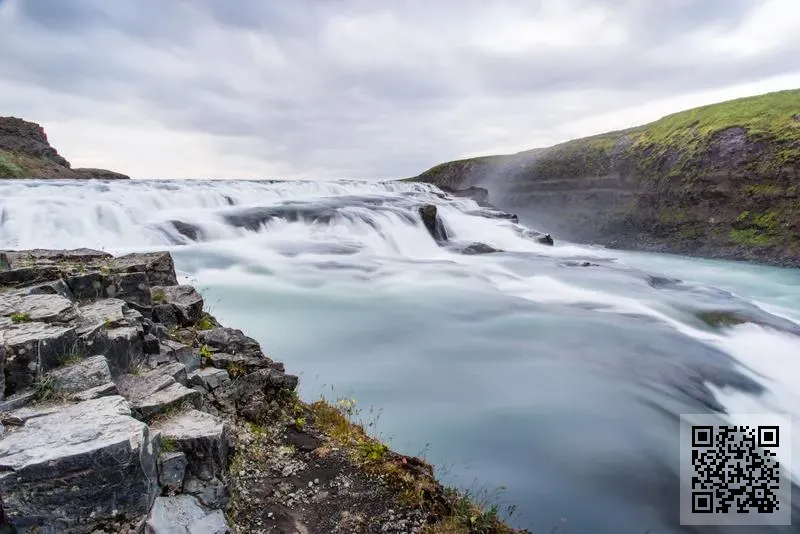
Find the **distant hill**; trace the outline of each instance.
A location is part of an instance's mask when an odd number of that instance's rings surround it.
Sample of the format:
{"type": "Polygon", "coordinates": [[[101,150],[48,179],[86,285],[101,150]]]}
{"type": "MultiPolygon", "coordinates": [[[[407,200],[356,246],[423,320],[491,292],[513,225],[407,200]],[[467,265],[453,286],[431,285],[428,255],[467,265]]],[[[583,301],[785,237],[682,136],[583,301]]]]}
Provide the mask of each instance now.
{"type": "Polygon", "coordinates": [[[57,152],[49,143],[43,128],[37,124],[14,117],[0,117],[0,179],[11,178],[51,178],[74,179],[128,179],[128,176],[107,170],[83,168],[73,169],[68,161],[57,152]]]}
{"type": "Polygon", "coordinates": [[[490,190],[489,201],[503,208],[521,211],[521,215],[557,237],[624,248],[654,250],[800,266],[800,90],[789,90],[724,102],[676,113],[646,125],[566,142],[555,146],[508,155],[466,159],[440,164],[411,179],[451,188],[480,186],[490,190]]]}

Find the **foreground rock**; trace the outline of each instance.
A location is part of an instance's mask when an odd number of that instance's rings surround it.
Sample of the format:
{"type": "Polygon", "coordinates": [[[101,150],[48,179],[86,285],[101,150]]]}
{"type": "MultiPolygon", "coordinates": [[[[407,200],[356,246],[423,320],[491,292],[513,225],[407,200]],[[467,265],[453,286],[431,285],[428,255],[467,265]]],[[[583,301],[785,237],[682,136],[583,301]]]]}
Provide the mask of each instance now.
{"type": "MultiPolygon", "coordinates": [[[[459,494],[443,490],[424,461],[397,455],[370,437],[342,411],[326,403],[303,404],[295,395],[298,379],[262,352],[259,342],[236,329],[223,327],[203,309],[203,298],[190,286],[178,286],[172,259],[167,253],[130,254],[115,259],[101,251],[0,251],[0,532],[171,534],[247,533],[418,532],[426,523],[464,528],[480,510],[459,494]]],[[[487,532],[513,532],[494,517],[487,532]]]]}
{"type": "Polygon", "coordinates": [[[70,163],[51,146],[43,128],[37,124],[14,117],[0,117],[0,178],[46,178],[107,180],[112,179],[128,179],[129,177],[118,173],[101,169],[72,169],[70,163]]]}
{"type": "Polygon", "coordinates": [[[19,411],[18,416],[25,421],[23,426],[9,430],[0,440],[0,493],[3,497],[3,511],[17,529],[30,529],[37,527],[56,532],[73,531],[88,531],[117,517],[136,519],[147,513],[157,493],[156,451],[147,425],[133,418],[127,403],[121,396],[111,396],[75,404],[57,405],[19,411]]]}

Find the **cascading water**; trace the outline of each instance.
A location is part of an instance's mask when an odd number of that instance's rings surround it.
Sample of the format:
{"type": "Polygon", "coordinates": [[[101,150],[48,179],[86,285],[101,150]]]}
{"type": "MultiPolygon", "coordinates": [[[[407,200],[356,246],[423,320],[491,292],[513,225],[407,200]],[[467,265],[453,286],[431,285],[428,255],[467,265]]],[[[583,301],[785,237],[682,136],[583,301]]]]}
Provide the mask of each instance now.
{"type": "Polygon", "coordinates": [[[678,413],[763,413],[800,414],[800,275],[792,270],[618,251],[561,243],[549,248],[525,236],[525,228],[465,199],[453,198],[426,184],[361,182],[140,181],[112,182],[0,181],[0,248],[101,248],[113,253],[153,249],[171,249],[180,273],[203,290],[215,316],[251,334],[300,377],[304,397],[348,395],[382,410],[379,426],[396,447],[414,455],[424,448],[433,463],[446,467],[443,478],[468,487],[474,478],[487,487],[506,486],[502,501],[518,506],[512,521],[542,533],[559,526],[562,532],[695,532],[678,524],[678,413]],[[480,242],[502,252],[469,256],[435,243],[416,213],[422,203],[435,203],[449,236],[456,244],[480,242]],[[745,319],[746,323],[717,329],[699,319],[707,312],[726,312],[745,319]]]}

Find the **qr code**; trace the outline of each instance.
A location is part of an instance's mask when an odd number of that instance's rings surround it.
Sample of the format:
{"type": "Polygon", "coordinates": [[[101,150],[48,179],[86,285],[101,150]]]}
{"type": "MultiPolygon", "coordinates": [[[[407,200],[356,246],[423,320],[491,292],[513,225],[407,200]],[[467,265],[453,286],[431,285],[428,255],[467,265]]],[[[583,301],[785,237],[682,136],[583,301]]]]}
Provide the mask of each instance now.
{"type": "Polygon", "coordinates": [[[703,414],[681,415],[681,523],[687,525],[791,525],[791,417],[783,415],[754,415],[732,414],[729,422],[721,421],[718,416],[703,414]]]}

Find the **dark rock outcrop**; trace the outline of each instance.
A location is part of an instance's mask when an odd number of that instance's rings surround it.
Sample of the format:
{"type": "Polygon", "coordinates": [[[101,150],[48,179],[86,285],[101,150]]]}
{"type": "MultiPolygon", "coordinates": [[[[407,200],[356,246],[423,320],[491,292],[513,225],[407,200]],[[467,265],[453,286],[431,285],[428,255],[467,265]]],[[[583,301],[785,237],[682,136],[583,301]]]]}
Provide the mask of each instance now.
{"type": "Polygon", "coordinates": [[[651,124],[510,155],[485,157],[449,162],[432,168],[411,180],[427,182],[449,190],[468,190],[477,186],[488,189],[492,203],[505,210],[518,211],[533,222],[566,239],[610,246],[800,266],[800,128],[795,118],[800,110],[800,90],[790,90],[721,103],[671,115],[651,124]]]}
{"type": "Polygon", "coordinates": [[[108,170],[89,168],[72,169],[70,163],[51,146],[43,128],[38,124],[14,117],[0,117],[0,178],[45,178],[109,180],[128,179],[128,176],[108,170]]]}
{"type": "Polygon", "coordinates": [[[432,204],[426,204],[421,206],[418,211],[425,227],[434,240],[438,243],[441,244],[448,240],[448,236],[443,224],[438,214],[438,211],[436,206],[432,204]]]}

